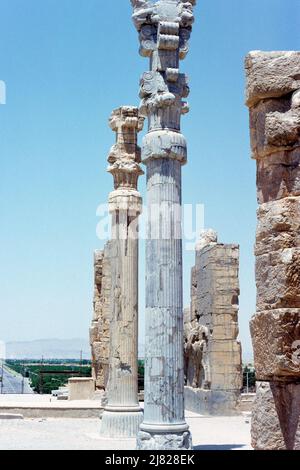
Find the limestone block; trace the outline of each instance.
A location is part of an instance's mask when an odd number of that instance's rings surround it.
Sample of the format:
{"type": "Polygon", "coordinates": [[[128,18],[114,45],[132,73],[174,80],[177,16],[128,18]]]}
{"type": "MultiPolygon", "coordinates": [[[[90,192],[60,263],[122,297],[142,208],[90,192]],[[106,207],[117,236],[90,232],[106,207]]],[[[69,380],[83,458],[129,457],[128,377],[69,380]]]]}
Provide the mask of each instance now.
{"type": "Polygon", "coordinates": [[[185,387],[185,406],[187,410],[203,415],[222,416],[232,416],[240,414],[240,405],[241,399],[240,392],[236,390],[232,391],[227,391],[219,390],[215,391],[209,390],[195,389],[191,387],[185,387]]]}
{"type": "Polygon", "coordinates": [[[239,342],[238,341],[222,340],[217,340],[213,339],[210,343],[210,346],[209,350],[211,354],[225,353],[234,354],[240,354],[241,346],[239,342]]]}
{"type": "Polygon", "coordinates": [[[300,88],[300,51],[280,51],[274,52],[252,51],[247,55],[245,65],[247,78],[246,97],[248,107],[255,105],[258,101],[270,98],[279,98],[292,92],[300,88]]]}
{"type": "Polygon", "coordinates": [[[250,109],[250,130],[251,142],[252,158],[257,159],[261,159],[276,151],[281,150],[277,146],[271,145],[271,141],[269,141],[266,135],[270,126],[268,126],[268,117],[272,116],[276,113],[284,114],[290,110],[291,106],[291,100],[289,96],[281,99],[270,99],[258,102],[255,106],[250,109]]]}
{"type": "Polygon", "coordinates": [[[100,363],[103,359],[103,358],[107,356],[107,352],[106,343],[103,343],[103,341],[95,341],[93,344],[93,350],[97,359],[100,363]]]}
{"type": "Polygon", "coordinates": [[[238,308],[233,312],[235,313],[216,314],[212,316],[211,321],[211,327],[213,332],[213,336],[215,340],[235,340],[239,334],[238,317],[238,308]]]}
{"type": "Polygon", "coordinates": [[[288,197],[280,200],[260,205],[258,212],[258,223],[256,237],[256,243],[255,252],[256,256],[300,246],[300,197],[288,197]]]}
{"type": "Polygon", "coordinates": [[[242,384],[241,379],[241,367],[240,369],[233,373],[227,375],[227,376],[223,373],[216,373],[212,372],[211,377],[212,383],[214,384],[213,387],[212,391],[228,391],[226,390],[233,391],[241,391],[242,384]]]}
{"type": "Polygon", "coordinates": [[[264,382],[257,382],[256,396],[252,411],[251,434],[253,448],[257,450],[300,450],[300,383],[283,384],[264,382]]]}
{"type": "Polygon", "coordinates": [[[256,273],[257,295],[257,310],[261,311],[269,309],[288,308],[300,308],[300,247],[298,248],[286,248],[279,251],[273,251],[256,257],[256,273]]]}
{"type": "Polygon", "coordinates": [[[289,380],[293,379],[300,380],[300,309],[291,309],[282,309],[266,311],[258,313],[252,318],[250,325],[254,350],[256,373],[258,380],[277,380],[275,379],[289,380]]]}
{"type": "Polygon", "coordinates": [[[98,327],[97,322],[93,322],[91,327],[90,330],[90,344],[93,345],[93,343],[97,341],[98,333],[98,327]]]}
{"type": "Polygon", "coordinates": [[[94,256],[95,276],[95,284],[101,286],[102,282],[103,272],[103,265],[104,251],[102,250],[97,250],[94,252],[94,256]]]}
{"type": "Polygon", "coordinates": [[[92,400],[94,396],[95,390],[95,383],[93,378],[83,378],[70,378],[68,381],[69,396],[69,400],[92,400]]]}
{"type": "Polygon", "coordinates": [[[265,159],[257,160],[257,192],[258,202],[261,204],[291,196],[300,196],[300,148],[297,148],[291,151],[280,151],[275,154],[270,155],[265,159]]]}

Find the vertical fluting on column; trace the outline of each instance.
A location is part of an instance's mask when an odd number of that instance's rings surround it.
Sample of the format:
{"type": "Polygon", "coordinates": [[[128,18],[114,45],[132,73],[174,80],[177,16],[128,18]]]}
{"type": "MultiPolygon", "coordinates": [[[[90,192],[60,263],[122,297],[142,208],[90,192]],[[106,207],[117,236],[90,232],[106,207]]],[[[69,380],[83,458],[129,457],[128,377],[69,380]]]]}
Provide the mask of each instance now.
{"type": "Polygon", "coordinates": [[[300,450],[300,235],[300,52],[292,51],[264,52],[255,50],[246,57],[247,87],[247,104],[250,110],[250,121],[252,156],[257,162],[257,192],[259,208],[257,212],[258,219],[255,250],[256,260],[257,310],[250,323],[254,354],[257,383],[257,392],[252,414],[251,428],[252,446],[259,450],[300,450]]]}
{"type": "Polygon", "coordinates": [[[114,177],[115,190],[109,195],[109,207],[112,219],[111,261],[112,271],[112,283],[110,339],[109,376],[107,391],[107,404],[104,410],[101,426],[101,433],[107,437],[136,437],[143,416],[138,399],[138,218],[142,209],[142,200],[137,188],[138,177],[143,173],[139,165],[140,161],[140,150],[137,145],[137,132],[142,130],[144,118],[139,117],[138,109],[133,107],[121,107],[113,112],[110,121],[111,128],[117,133],[117,142],[112,148],[108,160],[110,164],[108,170],[114,177]]]}
{"type": "Polygon", "coordinates": [[[196,1],[160,0],[156,2],[132,0],[134,10],[133,19],[140,36],[140,52],[142,56],[150,58],[150,71],[144,73],[141,79],[141,98],[140,113],[149,119],[149,131],[143,141],[142,159],[147,168],[147,195],[148,217],[146,252],[146,346],[145,369],[145,403],[144,418],[137,442],[138,449],[190,449],[192,445],[189,429],[184,417],[183,330],[181,201],[181,166],[186,163],[187,155],[186,141],[180,130],[181,114],[188,112],[188,105],[181,99],[188,96],[189,90],[186,75],[179,73],[179,61],[185,57],[188,51],[188,40],[190,36],[194,19],[193,10],[196,1]]]}

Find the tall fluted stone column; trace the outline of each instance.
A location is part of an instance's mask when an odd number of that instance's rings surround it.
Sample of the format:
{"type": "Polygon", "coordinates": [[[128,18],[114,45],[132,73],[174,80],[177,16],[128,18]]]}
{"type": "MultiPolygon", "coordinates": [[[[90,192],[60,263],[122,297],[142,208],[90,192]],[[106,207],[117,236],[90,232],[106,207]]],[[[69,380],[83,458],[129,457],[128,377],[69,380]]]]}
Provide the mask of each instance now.
{"type": "Polygon", "coordinates": [[[144,0],[131,0],[134,7],[133,19],[140,36],[140,55],[150,58],[150,70],[144,73],[141,79],[140,96],[142,100],[140,107],[141,114],[148,118],[149,128],[143,142],[142,159],[147,168],[148,225],[146,251],[146,304],[145,401],[144,418],[138,438],[137,449],[190,449],[192,445],[189,428],[185,421],[184,412],[183,322],[182,275],[181,198],[181,168],[187,161],[187,146],[186,141],[180,130],[181,115],[188,111],[188,105],[181,99],[188,96],[189,90],[186,75],[179,73],[179,61],[185,57],[188,51],[188,40],[190,36],[194,19],[193,10],[196,1],[162,0],[155,2],[144,0]]]}
{"type": "Polygon", "coordinates": [[[110,119],[110,127],[116,132],[117,140],[110,153],[108,171],[113,175],[115,190],[109,195],[109,207],[112,218],[112,229],[111,250],[112,284],[109,367],[109,377],[107,391],[107,403],[102,418],[101,433],[108,437],[136,437],[142,418],[142,411],[139,405],[138,394],[138,218],[142,209],[142,200],[137,188],[138,178],[143,172],[140,167],[140,150],[137,144],[137,133],[142,130],[144,119],[140,117],[137,108],[124,106],[114,111],[110,119]]]}
{"type": "Polygon", "coordinates": [[[247,85],[247,104],[250,109],[250,120],[252,155],[257,162],[258,220],[255,251],[256,257],[257,310],[251,321],[251,330],[257,380],[257,392],[252,419],[252,444],[255,449],[275,450],[282,449],[300,449],[300,52],[261,52],[257,51],[249,54],[246,59],[247,85]]]}

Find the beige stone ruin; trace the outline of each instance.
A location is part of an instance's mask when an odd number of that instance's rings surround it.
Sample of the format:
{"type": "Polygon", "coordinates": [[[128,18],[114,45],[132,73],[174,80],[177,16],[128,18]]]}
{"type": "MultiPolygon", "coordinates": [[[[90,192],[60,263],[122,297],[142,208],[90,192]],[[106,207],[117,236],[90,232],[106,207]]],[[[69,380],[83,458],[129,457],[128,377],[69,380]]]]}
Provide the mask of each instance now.
{"type": "Polygon", "coordinates": [[[138,397],[138,280],[139,233],[138,226],[139,217],[142,211],[142,199],[138,189],[138,179],[143,172],[140,166],[141,158],[141,150],[137,143],[137,135],[143,129],[144,118],[140,116],[138,108],[131,106],[123,106],[113,111],[109,120],[110,126],[116,136],[116,142],[111,149],[108,158],[108,171],[113,176],[114,184],[114,189],[109,196],[109,208],[112,224],[112,232],[109,252],[111,272],[111,292],[109,318],[109,366],[108,381],[106,391],[107,401],[105,405],[101,423],[101,434],[106,437],[116,438],[131,437],[136,437],[143,416],[138,397]]]}
{"type": "Polygon", "coordinates": [[[94,254],[94,299],[93,303],[94,309],[94,314],[90,331],[90,339],[92,358],[92,375],[95,381],[96,390],[105,390],[107,385],[109,366],[109,352],[110,330],[111,288],[112,279],[111,278],[111,261],[110,248],[111,242],[108,242],[105,246],[104,250],[96,250],[94,254]]]}
{"type": "Polygon", "coordinates": [[[250,109],[250,121],[252,156],[257,162],[257,192],[259,208],[257,214],[258,220],[255,251],[256,259],[257,310],[251,321],[251,330],[254,353],[257,382],[257,393],[252,418],[252,444],[255,449],[265,450],[294,449],[300,450],[300,246],[300,52],[264,52],[256,51],[250,53],[246,59],[247,89],[247,104],[250,109]]]}
{"type": "Polygon", "coordinates": [[[185,324],[185,372],[187,383],[185,390],[185,403],[187,409],[203,414],[224,415],[233,415],[239,413],[240,398],[242,383],[242,372],[241,345],[237,339],[239,331],[238,324],[239,274],[239,245],[223,244],[217,242],[217,234],[212,230],[207,230],[202,233],[196,248],[196,262],[191,274],[191,307],[185,310],[184,320],[185,324]]]}

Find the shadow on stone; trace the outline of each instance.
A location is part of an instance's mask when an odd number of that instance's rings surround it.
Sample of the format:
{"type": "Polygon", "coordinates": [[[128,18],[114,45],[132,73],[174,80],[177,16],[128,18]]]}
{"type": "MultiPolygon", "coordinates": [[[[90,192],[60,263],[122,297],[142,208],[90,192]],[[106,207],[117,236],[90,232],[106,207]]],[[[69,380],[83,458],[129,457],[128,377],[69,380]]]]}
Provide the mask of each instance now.
{"type": "Polygon", "coordinates": [[[280,424],[281,430],[287,450],[293,450],[295,446],[296,435],[299,423],[300,413],[300,403],[299,384],[289,383],[291,384],[281,383],[271,383],[270,385],[274,400],[274,401],[280,424]]]}

